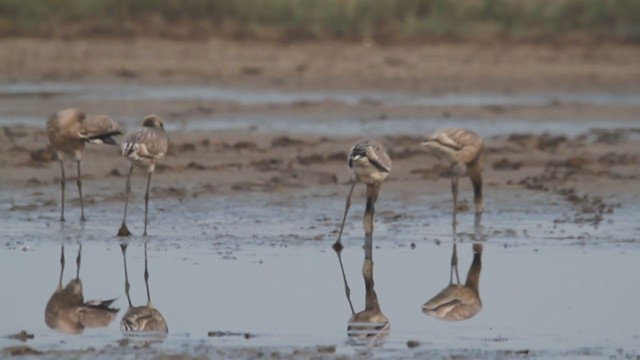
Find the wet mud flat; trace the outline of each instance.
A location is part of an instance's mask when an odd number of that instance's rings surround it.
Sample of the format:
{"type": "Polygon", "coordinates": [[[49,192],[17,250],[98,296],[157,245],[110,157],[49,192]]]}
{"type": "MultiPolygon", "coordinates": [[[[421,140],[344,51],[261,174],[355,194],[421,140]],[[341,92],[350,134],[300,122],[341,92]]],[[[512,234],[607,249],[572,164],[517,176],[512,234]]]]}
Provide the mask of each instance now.
{"type": "MultiPolygon", "coordinates": [[[[121,220],[126,166],[113,148],[91,148],[87,155],[99,161],[86,161],[87,223],[81,225],[75,189],[68,185],[67,223],[58,223],[58,165],[47,151],[42,129],[14,124],[3,129],[14,156],[4,158],[4,167],[10,170],[1,189],[3,241],[0,263],[14,276],[4,277],[2,334],[11,335],[25,329],[34,339],[0,339],[3,357],[20,354],[27,358],[177,357],[182,358],[409,358],[564,358],[568,357],[633,358],[640,355],[638,322],[628,313],[640,291],[634,284],[620,288],[620,282],[638,271],[637,193],[632,190],[637,182],[637,136],[634,129],[591,129],[572,135],[533,132],[490,135],[484,161],[487,203],[480,230],[474,228],[470,185],[463,181],[456,236],[451,234],[451,199],[446,167],[420,151],[418,135],[399,134],[383,136],[394,160],[394,174],[384,186],[377,207],[373,253],[376,298],[390,325],[387,335],[363,342],[348,335],[347,326],[352,314],[336,254],[332,249],[347,189],[346,152],[356,137],[348,136],[258,132],[252,129],[170,133],[173,150],[158,170],[152,188],[149,237],[142,237],[144,174],[136,175],[128,223],[135,236],[125,243],[132,305],[146,305],[145,261],[151,302],[162,314],[170,330],[162,342],[125,336],[119,326],[128,306],[121,239],[114,236],[121,220]],[[52,329],[45,322],[45,310],[60,281],[63,288],[76,279],[82,280],[85,301],[115,299],[112,307],[119,310],[105,327],[85,327],[75,335],[52,329]],[[449,285],[454,243],[462,284],[471,274],[478,244],[482,244],[479,294],[482,305],[479,312],[467,320],[452,323],[424,313],[421,306],[449,285]],[[60,262],[61,253],[65,253],[64,271],[60,262]]],[[[357,188],[345,231],[342,259],[354,312],[365,309],[368,294],[363,269],[362,215],[365,189],[357,188]]]]}
{"type": "MultiPolygon", "coordinates": [[[[267,69],[253,87],[229,86],[228,81],[238,79],[230,69],[218,84],[145,83],[143,73],[113,80],[113,69],[77,69],[109,80],[97,83],[44,70],[39,79],[0,84],[0,259],[3,290],[0,294],[0,356],[102,358],[397,358],[636,358],[640,355],[638,318],[629,315],[640,289],[631,279],[638,271],[640,132],[634,66],[626,66],[618,75],[589,87],[589,92],[575,91],[596,61],[571,73],[568,92],[551,91],[564,78],[551,75],[566,68],[549,66],[541,85],[515,92],[504,78],[484,88],[460,75],[458,90],[413,88],[405,81],[395,87],[393,72],[380,79],[367,78],[339,91],[323,82],[307,87],[316,73],[302,76],[301,86],[274,81],[267,69]],[[43,130],[47,115],[71,105],[92,112],[107,112],[126,129],[136,128],[146,113],[160,113],[166,121],[171,150],[153,176],[149,236],[142,237],[144,173],[135,172],[128,224],[134,236],[125,243],[115,236],[121,220],[127,165],[115,147],[88,147],[82,167],[87,223],[81,225],[74,178],[67,178],[67,223],[59,224],[60,169],[43,130]],[[475,228],[470,183],[462,179],[457,234],[451,231],[451,198],[448,166],[427,155],[419,145],[425,133],[447,126],[465,126],[485,138],[483,165],[486,206],[480,228],[475,228]],[[362,216],[365,189],[357,187],[346,226],[342,256],[345,278],[331,245],[335,240],[350,176],[345,163],[349,147],[366,135],[385,144],[394,166],[377,203],[373,248],[363,251],[362,216]],[[86,322],[74,335],[46,322],[46,310],[59,286],[63,289],[81,279],[84,301],[116,299],[110,306],[118,311],[99,326],[86,322]],[[479,279],[480,310],[465,321],[449,322],[424,313],[421,306],[449,286],[454,243],[461,285],[470,277],[479,279]],[[160,341],[126,336],[119,326],[130,306],[126,291],[124,244],[132,307],[151,303],[165,318],[169,331],[160,341]],[[373,277],[379,310],[388,318],[389,330],[363,342],[348,334],[349,319],[373,298],[373,277]],[[387,85],[376,91],[361,89],[379,81],[387,85]],[[344,290],[347,279],[353,310],[344,290]],[[6,338],[25,329],[22,338],[6,338]],[[614,87],[621,73],[627,81],[614,87]]],[[[241,83],[252,83],[251,75],[243,74],[241,83]]],[[[67,164],[67,174],[74,174],[73,164],[67,164]]],[[[334,79],[345,74],[336,68],[334,79]]],[[[18,76],[21,66],[12,62],[18,76]]]]}

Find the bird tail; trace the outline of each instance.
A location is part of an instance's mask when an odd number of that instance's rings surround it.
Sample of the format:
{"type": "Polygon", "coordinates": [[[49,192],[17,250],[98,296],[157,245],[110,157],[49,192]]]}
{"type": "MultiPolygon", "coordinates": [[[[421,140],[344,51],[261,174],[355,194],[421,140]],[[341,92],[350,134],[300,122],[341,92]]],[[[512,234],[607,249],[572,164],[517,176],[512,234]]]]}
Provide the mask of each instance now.
{"type": "Polygon", "coordinates": [[[87,137],[86,141],[92,143],[102,144],[117,145],[116,141],[112,138],[112,136],[121,135],[121,131],[117,130],[113,130],[115,131],[112,131],[87,137]]]}
{"type": "Polygon", "coordinates": [[[85,307],[86,306],[90,308],[99,309],[116,312],[120,309],[112,308],[111,307],[112,303],[117,299],[111,299],[109,300],[92,300],[85,303],[85,307]]]}

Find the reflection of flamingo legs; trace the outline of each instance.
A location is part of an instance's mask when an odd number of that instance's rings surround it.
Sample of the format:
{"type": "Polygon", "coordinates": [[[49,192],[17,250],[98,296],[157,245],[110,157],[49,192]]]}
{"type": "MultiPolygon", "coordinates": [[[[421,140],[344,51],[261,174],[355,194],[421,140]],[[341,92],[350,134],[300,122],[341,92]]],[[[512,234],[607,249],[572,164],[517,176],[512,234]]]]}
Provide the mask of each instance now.
{"type": "Polygon", "coordinates": [[[457,245],[454,241],[453,247],[451,260],[450,279],[450,284],[453,284],[453,276],[455,270],[456,283],[460,285],[460,280],[458,270],[457,245]]]}
{"type": "Polygon", "coordinates": [[[336,252],[339,262],[341,270],[344,285],[346,298],[347,298],[351,311],[351,312],[353,316],[355,312],[350,296],[351,292],[347,281],[345,272],[341,255],[341,248],[340,250],[336,250],[336,252]]]}
{"type": "Polygon", "coordinates": [[[125,292],[127,297],[128,303],[130,308],[133,307],[130,296],[130,284],[128,278],[128,271],[126,257],[126,251],[128,247],[128,243],[124,243],[120,245],[123,256],[124,263],[125,281],[125,292]]]}
{"type": "Polygon", "coordinates": [[[150,297],[149,282],[148,284],[149,276],[147,254],[147,244],[145,241],[145,266],[144,275],[147,298],[147,305],[134,307],[129,294],[130,288],[126,257],[126,251],[128,246],[126,243],[121,245],[123,255],[125,272],[125,292],[130,306],[121,321],[121,330],[124,335],[137,332],[147,332],[150,336],[164,338],[168,332],[168,328],[165,320],[162,315],[152,304],[150,297]]]}
{"type": "MultiPolygon", "coordinates": [[[[364,251],[364,261],[362,267],[362,274],[365,285],[365,305],[362,311],[355,313],[352,306],[352,315],[349,321],[348,330],[348,335],[359,342],[369,348],[381,345],[381,341],[388,335],[390,329],[390,325],[386,316],[382,313],[374,287],[373,266],[373,239],[370,232],[365,236],[364,251]]],[[[375,192],[370,195],[373,203],[375,200],[375,192]]]]}

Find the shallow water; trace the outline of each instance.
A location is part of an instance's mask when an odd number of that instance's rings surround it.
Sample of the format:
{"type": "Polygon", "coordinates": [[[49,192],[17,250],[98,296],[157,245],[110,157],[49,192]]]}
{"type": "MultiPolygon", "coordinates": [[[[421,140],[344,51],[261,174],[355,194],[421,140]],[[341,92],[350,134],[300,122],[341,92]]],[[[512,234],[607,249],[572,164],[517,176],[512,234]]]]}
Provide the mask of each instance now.
{"type": "MultiPolygon", "coordinates": [[[[451,323],[422,314],[421,305],[448,285],[452,244],[448,215],[421,208],[421,202],[400,203],[391,193],[381,199],[374,237],[373,253],[375,288],[381,309],[389,320],[391,329],[382,346],[371,351],[377,357],[411,356],[425,352],[527,350],[546,359],[577,351],[599,357],[640,354],[640,323],[633,309],[640,292],[640,284],[627,280],[640,271],[637,224],[622,210],[612,215],[613,222],[594,228],[568,224],[552,225],[548,208],[533,201],[526,212],[511,205],[503,212],[487,211],[482,222],[483,247],[479,292],[483,305],[480,312],[468,320],[451,323]],[[408,340],[418,340],[421,345],[412,350],[406,346],[408,340]],[[384,211],[391,208],[399,217],[384,211]]],[[[347,337],[347,323],[351,315],[336,254],[331,248],[341,203],[319,198],[313,207],[302,198],[261,194],[250,197],[153,201],[148,250],[149,289],[153,305],[163,314],[169,329],[168,337],[156,347],[179,352],[184,344],[201,344],[219,347],[262,346],[285,348],[292,346],[337,345],[336,353],[351,355],[364,351],[347,337]],[[208,337],[210,331],[233,332],[230,336],[208,337]]],[[[77,209],[70,209],[63,229],[57,221],[58,209],[48,208],[38,214],[2,211],[3,245],[0,256],[3,276],[0,298],[0,334],[8,335],[24,329],[36,336],[26,344],[39,349],[80,349],[115,344],[122,336],[118,325],[128,306],[125,294],[123,260],[119,239],[114,236],[118,225],[120,204],[104,204],[87,208],[89,222],[83,227],[74,218],[77,209]],[[83,244],[79,275],[83,283],[85,300],[117,298],[113,305],[121,309],[110,325],[71,335],[49,329],[44,322],[45,308],[59,281],[61,244],[65,244],[64,286],[76,276],[76,255],[83,244]]],[[[365,296],[360,204],[355,201],[345,234],[342,256],[355,311],[363,310],[365,296]]],[[[132,303],[136,306],[147,303],[144,279],[144,238],[137,236],[130,240],[127,257],[132,303]]],[[[460,276],[463,283],[472,261],[473,215],[460,214],[457,250],[460,276]]],[[[129,226],[134,233],[141,233],[142,208],[138,200],[132,205],[129,226]]],[[[18,341],[0,338],[0,346],[14,345],[18,341]]]]}
{"type": "MultiPolygon", "coordinates": [[[[294,105],[298,103],[312,103],[333,102],[351,105],[362,103],[374,103],[383,106],[413,105],[428,106],[518,106],[523,105],[544,107],[555,104],[613,105],[634,105],[640,103],[640,95],[632,93],[544,93],[522,94],[496,93],[468,93],[424,96],[412,93],[388,91],[384,92],[360,91],[277,91],[208,86],[148,85],[114,84],[95,84],[64,82],[22,83],[0,83],[0,97],[7,99],[23,97],[31,97],[41,99],[59,98],[69,101],[90,101],[101,100],[125,102],[150,101],[216,101],[236,103],[247,105],[294,105]]],[[[221,118],[204,117],[185,121],[168,121],[166,127],[168,131],[205,131],[246,129],[251,128],[261,132],[279,132],[357,136],[364,133],[373,136],[413,133],[422,134],[426,129],[453,126],[464,126],[486,136],[528,132],[537,134],[547,132],[575,136],[593,128],[623,129],[636,126],[631,121],[617,121],[589,117],[587,113],[580,121],[555,119],[521,120],[497,116],[492,119],[455,118],[445,117],[413,118],[374,118],[358,120],[340,117],[317,119],[312,116],[282,116],[246,115],[221,118]]],[[[0,125],[15,125],[42,126],[43,119],[38,116],[0,116],[0,125]]],[[[118,122],[129,128],[139,125],[139,118],[117,118],[118,122]]]]}
{"type": "MultiPolygon", "coordinates": [[[[280,116],[257,116],[243,115],[229,117],[201,118],[184,121],[167,121],[165,127],[168,132],[196,132],[200,131],[251,130],[267,134],[273,133],[306,134],[333,136],[360,136],[364,134],[378,137],[388,135],[422,134],[432,129],[460,126],[475,131],[485,137],[505,135],[517,133],[538,134],[549,133],[574,137],[587,132],[592,129],[640,129],[635,122],[598,119],[564,120],[558,119],[520,120],[506,117],[502,118],[484,119],[440,117],[415,118],[375,118],[356,120],[349,118],[318,119],[313,117],[279,115],[280,116]]],[[[0,125],[5,126],[21,125],[35,127],[43,127],[44,119],[40,117],[18,116],[0,116],[0,125]]],[[[116,118],[119,124],[130,129],[139,125],[140,120],[136,118],[116,118]]]]}
{"type": "Polygon", "coordinates": [[[201,100],[233,102],[244,104],[273,104],[288,105],[299,103],[337,102],[347,104],[356,104],[366,102],[378,103],[384,105],[436,105],[459,106],[503,106],[526,105],[541,106],[562,103],[605,105],[634,105],[640,102],[640,95],[629,93],[555,93],[533,94],[489,93],[453,94],[425,96],[402,92],[351,91],[296,91],[258,90],[215,86],[169,85],[93,84],[65,82],[21,82],[0,84],[0,96],[23,97],[63,97],[86,100],[153,100],[157,101],[178,100],[201,100]]]}

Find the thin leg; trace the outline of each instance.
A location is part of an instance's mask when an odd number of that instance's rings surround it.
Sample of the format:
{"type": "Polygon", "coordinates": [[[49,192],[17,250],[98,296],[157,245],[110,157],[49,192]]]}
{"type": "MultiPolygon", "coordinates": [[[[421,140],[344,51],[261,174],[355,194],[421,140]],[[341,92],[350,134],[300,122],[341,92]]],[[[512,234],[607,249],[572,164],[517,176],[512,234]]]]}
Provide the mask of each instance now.
{"type": "Polygon", "coordinates": [[[482,227],[481,223],[482,217],[482,213],[475,212],[474,223],[474,232],[475,240],[483,240],[482,231],[482,227]]]}
{"type": "Polygon", "coordinates": [[[457,221],[457,210],[458,190],[458,186],[459,176],[455,173],[452,178],[451,184],[451,188],[453,197],[453,213],[452,224],[454,236],[455,236],[457,221]]]}
{"type": "Polygon", "coordinates": [[[352,314],[352,315],[356,313],[355,312],[350,296],[350,289],[348,285],[341,255],[342,248],[336,250],[334,245],[334,251],[335,249],[338,258],[341,270],[344,285],[346,298],[347,298],[352,314]]]}
{"type": "Polygon", "coordinates": [[[77,159],[77,185],[80,199],[81,211],[81,216],[80,221],[82,222],[86,221],[84,214],[84,208],[82,191],[81,172],[81,161],[77,159]]]}
{"type": "Polygon", "coordinates": [[[61,210],[60,221],[63,222],[65,221],[64,215],[65,201],[65,177],[64,164],[62,159],[60,159],[61,173],[61,210]]]}
{"type": "Polygon", "coordinates": [[[126,256],[126,252],[128,245],[129,244],[124,243],[120,245],[123,256],[124,265],[125,279],[125,291],[129,305],[129,307],[132,307],[132,303],[131,301],[129,292],[130,288],[130,284],[128,278],[128,274],[126,256]]]}
{"type": "Polygon", "coordinates": [[[380,188],[380,184],[367,184],[367,197],[365,213],[363,220],[363,223],[366,237],[371,237],[373,232],[373,221],[375,210],[375,203],[377,199],[379,192],[380,188]]]}
{"type": "Polygon", "coordinates": [[[79,245],[77,256],[76,259],[77,270],[76,273],[76,278],[79,279],[79,275],[80,269],[81,260],[82,244],[79,245]]]}
{"type": "Polygon", "coordinates": [[[133,164],[130,164],[129,173],[127,178],[126,187],[126,194],[124,212],[122,224],[118,232],[117,236],[130,236],[131,234],[126,225],[127,209],[128,205],[128,201],[131,190],[131,177],[133,169],[133,164]]]}
{"type": "Polygon", "coordinates": [[[458,266],[457,251],[457,244],[454,242],[453,246],[451,262],[450,283],[451,285],[453,282],[453,274],[455,270],[456,282],[458,284],[460,284],[458,269],[457,264],[458,266]]]}
{"type": "Polygon", "coordinates": [[[145,214],[144,227],[144,231],[143,235],[146,236],[147,234],[148,216],[147,218],[148,212],[149,190],[152,172],[149,172],[148,177],[148,179],[145,194],[145,214]]]}
{"type": "Polygon", "coordinates": [[[146,288],[148,303],[148,304],[151,302],[150,297],[150,293],[148,281],[149,281],[149,276],[147,258],[147,243],[145,242],[144,246],[144,250],[145,266],[144,277],[146,288]]]}
{"type": "Polygon", "coordinates": [[[334,250],[338,251],[342,250],[343,246],[341,242],[341,238],[348,211],[351,205],[351,198],[352,194],[356,181],[352,180],[351,186],[347,197],[346,200],[344,213],[342,221],[337,240],[336,241],[333,246],[334,250]]]}
{"type": "Polygon", "coordinates": [[[64,247],[64,243],[62,243],[61,246],[61,252],[60,261],[61,267],[59,279],[59,287],[62,287],[62,283],[63,275],[65,264],[64,247]]]}

